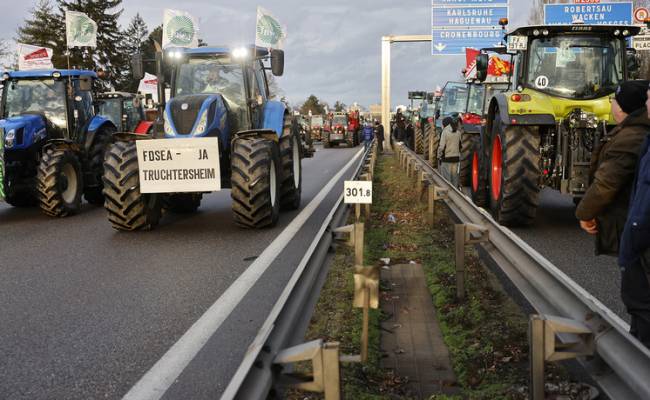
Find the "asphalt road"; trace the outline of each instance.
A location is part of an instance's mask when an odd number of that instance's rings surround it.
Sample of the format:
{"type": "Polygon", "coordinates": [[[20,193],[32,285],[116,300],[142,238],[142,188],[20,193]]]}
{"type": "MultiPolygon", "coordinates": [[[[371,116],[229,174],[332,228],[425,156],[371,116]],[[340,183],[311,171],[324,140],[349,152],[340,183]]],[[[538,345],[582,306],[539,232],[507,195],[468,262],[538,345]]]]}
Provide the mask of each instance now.
{"type": "Polygon", "coordinates": [[[620,299],[620,274],[615,258],[607,256],[594,256],[594,238],[580,229],[578,222],[574,216],[575,208],[571,198],[553,190],[545,189],[542,193],[541,201],[537,213],[537,219],[531,227],[515,229],[512,230],[576,282],[622,318],[628,322],[629,318],[620,299]]]}
{"type": "MultiPolygon", "coordinates": [[[[254,231],[238,229],[231,220],[229,190],[206,196],[198,213],[190,216],[167,215],[155,231],[130,233],[116,232],[108,224],[103,209],[87,205],[80,215],[64,219],[53,219],[45,216],[37,209],[16,209],[0,204],[0,399],[120,399],[250,265],[299,212],[283,213],[279,225],[272,229],[254,231]]],[[[239,364],[245,352],[316,232],[342,190],[341,180],[297,234],[290,246],[284,249],[166,394],[165,398],[182,399],[218,398],[239,364]]],[[[303,208],[360,149],[319,149],[314,158],[303,161],[303,208]]]]}

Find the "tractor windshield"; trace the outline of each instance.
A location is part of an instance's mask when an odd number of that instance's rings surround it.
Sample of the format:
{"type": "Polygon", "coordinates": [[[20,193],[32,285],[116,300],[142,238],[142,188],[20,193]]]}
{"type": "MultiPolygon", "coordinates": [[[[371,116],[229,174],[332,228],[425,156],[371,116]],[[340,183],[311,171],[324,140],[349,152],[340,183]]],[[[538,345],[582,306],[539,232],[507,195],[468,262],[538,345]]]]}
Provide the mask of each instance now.
{"type": "Polygon", "coordinates": [[[52,79],[38,80],[31,79],[29,80],[19,80],[11,81],[5,88],[6,92],[6,103],[4,109],[4,117],[14,117],[23,114],[40,114],[45,116],[50,123],[63,130],[67,129],[66,106],[65,85],[63,81],[56,81],[52,79]]]}
{"type": "Polygon", "coordinates": [[[468,94],[467,84],[451,82],[446,85],[442,97],[440,107],[441,116],[448,116],[454,113],[460,113],[465,111],[468,94]]]}
{"type": "Polygon", "coordinates": [[[527,71],[525,81],[528,86],[537,90],[565,98],[580,99],[587,99],[604,96],[613,92],[624,79],[623,62],[624,50],[621,40],[612,38],[575,35],[538,38],[533,39],[529,47],[527,71]]]}
{"type": "Polygon", "coordinates": [[[340,125],[345,126],[348,124],[348,120],[347,116],[334,116],[332,121],[333,125],[340,125]]]}
{"type": "Polygon", "coordinates": [[[470,85],[469,90],[467,109],[467,113],[482,115],[484,103],[485,95],[485,85],[474,85],[470,85]]]}
{"type": "Polygon", "coordinates": [[[109,99],[101,100],[98,109],[98,114],[103,116],[107,118],[114,123],[117,127],[121,127],[122,117],[121,103],[121,99],[117,98],[113,98],[109,99]]]}
{"type": "Polygon", "coordinates": [[[176,78],[175,95],[179,96],[184,95],[207,94],[221,94],[230,104],[245,107],[245,101],[243,69],[241,64],[232,63],[228,57],[221,57],[207,58],[204,57],[200,58],[192,58],[186,63],[179,66],[176,78]]]}

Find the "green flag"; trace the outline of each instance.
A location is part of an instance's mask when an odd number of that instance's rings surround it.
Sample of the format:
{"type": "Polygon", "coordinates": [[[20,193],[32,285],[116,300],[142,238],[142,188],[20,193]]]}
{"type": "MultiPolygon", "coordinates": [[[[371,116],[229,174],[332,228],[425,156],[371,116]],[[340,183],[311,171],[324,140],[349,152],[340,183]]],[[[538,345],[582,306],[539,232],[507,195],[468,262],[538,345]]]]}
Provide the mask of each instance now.
{"type": "Polygon", "coordinates": [[[84,13],[72,11],[66,11],[65,17],[67,46],[68,48],[77,47],[96,47],[97,35],[97,24],[84,13]]]}

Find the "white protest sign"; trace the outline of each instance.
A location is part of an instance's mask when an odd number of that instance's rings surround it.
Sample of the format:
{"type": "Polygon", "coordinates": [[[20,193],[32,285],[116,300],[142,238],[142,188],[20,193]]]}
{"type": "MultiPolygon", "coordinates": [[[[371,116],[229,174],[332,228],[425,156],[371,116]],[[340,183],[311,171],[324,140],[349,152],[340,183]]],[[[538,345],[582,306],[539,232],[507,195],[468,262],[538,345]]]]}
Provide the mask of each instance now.
{"type": "Polygon", "coordinates": [[[158,95],[157,91],[157,87],[158,81],[156,76],[149,73],[145,73],[144,79],[140,80],[138,88],[138,92],[143,95],[150,94],[154,102],[156,103],[158,102],[157,95],[158,95]]]}
{"type": "Polygon", "coordinates": [[[198,20],[189,13],[182,11],[169,9],[165,9],[163,21],[163,41],[162,46],[164,50],[169,47],[198,48],[198,20]]]}
{"type": "Polygon", "coordinates": [[[50,69],[54,68],[51,60],[53,52],[54,51],[50,48],[19,43],[17,45],[19,70],[27,70],[50,69]]]}
{"type": "Polygon", "coordinates": [[[372,181],[344,181],[344,204],[372,204],[372,181]]]}
{"type": "Polygon", "coordinates": [[[141,193],[208,192],[221,190],[221,185],[218,138],[192,138],[190,139],[172,139],[140,140],[136,141],[141,193]]]}
{"type": "Polygon", "coordinates": [[[255,45],[260,47],[278,49],[283,49],[283,45],[287,35],[286,26],[282,25],[277,18],[272,15],[268,10],[258,6],[257,10],[256,35],[255,45]]]}
{"type": "Polygon", "coordinates": [[[96,47],[97,35],[97,23],[88,17],[85,13],[72,11],[66,11],[65,15],[67,48],[78,47],[96,47]]]}

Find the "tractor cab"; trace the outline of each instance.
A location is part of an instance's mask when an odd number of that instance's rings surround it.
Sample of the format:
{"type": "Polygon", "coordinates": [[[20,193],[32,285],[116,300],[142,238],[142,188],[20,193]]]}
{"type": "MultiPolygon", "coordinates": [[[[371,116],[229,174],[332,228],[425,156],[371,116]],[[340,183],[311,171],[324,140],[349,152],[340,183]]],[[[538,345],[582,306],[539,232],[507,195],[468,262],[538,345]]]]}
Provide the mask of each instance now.
{"type": "Polygon", "coordinates": [[[99,94],[96,101],[97,107],[97,113],[104,116],[113,122],[116,126],[118,132],[132,132],[138,134],[145,134],[149,133],[153,126],[152,122],[146,120],[145,112],[143,105],[142,96],[136,94],[121,92],[111,92],[99,94]]]}
{"type": "Polygon", "coordinates": [[[7,72],[2,76],[3,92],[0,107],[1,113],[0,126],[5,132],[5,151],[25,150],[47,138],[52,138],[76,141],[81,140],[86,126],[94,116],[92,101],[92,84],[97,75],[91,71],[69,70],[49,70],[45,71],[25,71],[7,72]]]}
{"type": "Polygon", "coordinates": [[[447,82],[443,89],[442,96],[440,101],[439,110],[435,124],[439,135],[442,130],[442,120],[446,117],[462,114],[466,108],[469,92],[469,88],[467,82],[447,82]]]}

